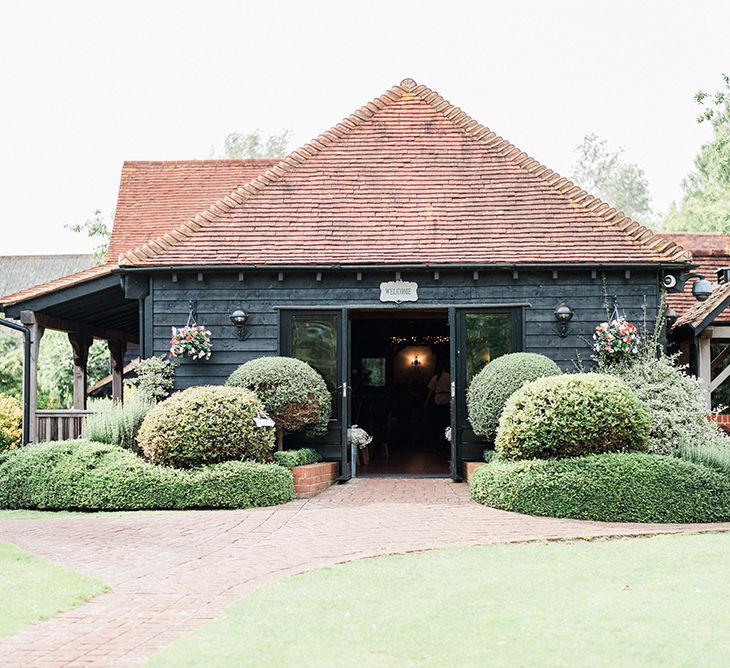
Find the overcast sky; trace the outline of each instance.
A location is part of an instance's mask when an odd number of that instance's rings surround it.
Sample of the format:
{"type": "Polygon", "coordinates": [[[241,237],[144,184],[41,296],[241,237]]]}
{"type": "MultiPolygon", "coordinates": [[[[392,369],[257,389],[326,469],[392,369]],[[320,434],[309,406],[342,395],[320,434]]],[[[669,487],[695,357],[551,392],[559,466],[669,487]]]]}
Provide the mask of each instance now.
{"type": "Polygon", "coordinates": [[[730,3],[714,1],[504,2],[316,2],[183,2],[32,2],[4,2],[0,11],[0,207],[0,254],[84,252],[92,247],[89,241],[64,229],[65,224],[85,221],[97,208],[110,215],[114,207],[122,162],[126,159],[203,159],[232,131],[293,132],[292,148],[306,142],[406,76],[424,83],[552,169],[567,175],[574,160],[573,150],[587,132],[596,132],[645,169],[656,209],[664,210],[681,195],[681,182],[709,128],[697,125],[693,94],[700,88],[715,90],[730,67],[730,3]]]}

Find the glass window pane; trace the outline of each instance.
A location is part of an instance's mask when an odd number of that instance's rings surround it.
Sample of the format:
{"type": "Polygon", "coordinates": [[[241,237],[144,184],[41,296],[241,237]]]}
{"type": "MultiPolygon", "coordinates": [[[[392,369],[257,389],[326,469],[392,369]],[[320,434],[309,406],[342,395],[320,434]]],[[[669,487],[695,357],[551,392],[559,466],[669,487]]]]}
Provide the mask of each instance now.
{"type": "Polygon", "coordinates": [[[497,357],[511,352],[512,344],[512,315],[503,313],[468,313],[466,317],[466,387],[468,387],[473,377],[488,363],[497,357]]]}
{"type": "Polygon", "coordinates": [[[338,403],[337,398],[337,369],[338,315],[334,314],[316,315],[300,314],[293,314],[291,318],[291,356],[308,363],[322,375],[333,398],[333,414],[337,413],[338,403]]]}

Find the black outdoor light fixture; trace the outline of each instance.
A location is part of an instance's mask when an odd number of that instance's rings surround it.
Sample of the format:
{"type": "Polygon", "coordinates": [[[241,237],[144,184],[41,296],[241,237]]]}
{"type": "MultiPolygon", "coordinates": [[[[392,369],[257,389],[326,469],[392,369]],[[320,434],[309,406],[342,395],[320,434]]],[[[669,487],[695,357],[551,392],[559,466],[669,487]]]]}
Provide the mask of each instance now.
{"type": "Polygon", "coordinates": [[[692,295],[700,302],[706,301],[711,295],[713,290],[713,286],[709,281],[705,279],[704,275],[696,273],[690,273],[685,276],[686,280],[695,279],[695,281],[692,286],[692,295]]]}
{"type": "Polygon", "coordinates": [[[248,332],[246,327],[250,317],[247,311],[243,309],[235,309],[230,315],[230,319],[232,323],[237,329],[237,337],[242,341],[246,339],[250,336],[250,332],[248,332]]]}
{"type": "Polygon", "coordinates": [[[558,332],[559,336],[565,338],[568,334],[568,326],[574,315],[574,310],[564,302],[562,302],[554,309],[554,315],[558,323],[558,332]]]}

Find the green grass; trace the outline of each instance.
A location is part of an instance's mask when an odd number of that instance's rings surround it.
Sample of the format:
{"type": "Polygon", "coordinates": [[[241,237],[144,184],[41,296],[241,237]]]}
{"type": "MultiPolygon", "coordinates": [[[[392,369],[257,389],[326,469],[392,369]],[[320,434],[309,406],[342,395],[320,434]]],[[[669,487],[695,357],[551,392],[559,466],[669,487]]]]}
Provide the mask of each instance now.
{"type": "Polygon", "coordinates": [[[266,586],[235,604],[226,615],[168,647],[150,661],[152,666],[362,666],[592,666],[726,666],[730,648],[727,620],[730,616],[730,534],[701,534],[635,539],[505,545],[439,550],[425,553],[383,557],[326,568],[266,586]]]}
{"type": "Polygon", "coordinates": [[[0,637],[12,634],[31,624],[51,617],[63,611],[71,608],[106,590],[105,584],[57,564],[25,552],[9,544],[0,543],[0,637]]]}

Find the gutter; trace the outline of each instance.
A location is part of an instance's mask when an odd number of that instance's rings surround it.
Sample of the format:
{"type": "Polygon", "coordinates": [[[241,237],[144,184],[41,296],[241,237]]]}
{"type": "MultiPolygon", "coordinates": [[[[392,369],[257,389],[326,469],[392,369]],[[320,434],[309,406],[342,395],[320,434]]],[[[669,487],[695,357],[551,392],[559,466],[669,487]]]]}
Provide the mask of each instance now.
{"type": "Polygon", "coordinates": [[[442,263],[380,264],[312,264],[302,265],[268,264],[194,265],[147,265],[121,266],[112,270],[112,273],[124,273],[172,271],[176,272],[193,271],[217,271],[224,272],[252,270],[267,271],[356,270],[460,270],[469,269],[473,270],[484,269],[500,270],[535,269],[571,269],[590,270],[613,269],[664,269],[693,268],[699,266],[690,262],[658,263],[568,263],[516,263],[508,264],[482,263],[446,264],[442,263]]]}
{"type": "Polygon", "coordinates": [[[25,326],[0,317],[0,326],[4,326],[22,333],[24,337],[24,354],[23,377],[23,406],[22,429],[22,446],[28,445],[30,432],[30,417],[29,413],[30,401],[30,372],[31,350],[31,329],[25,326]]]}

